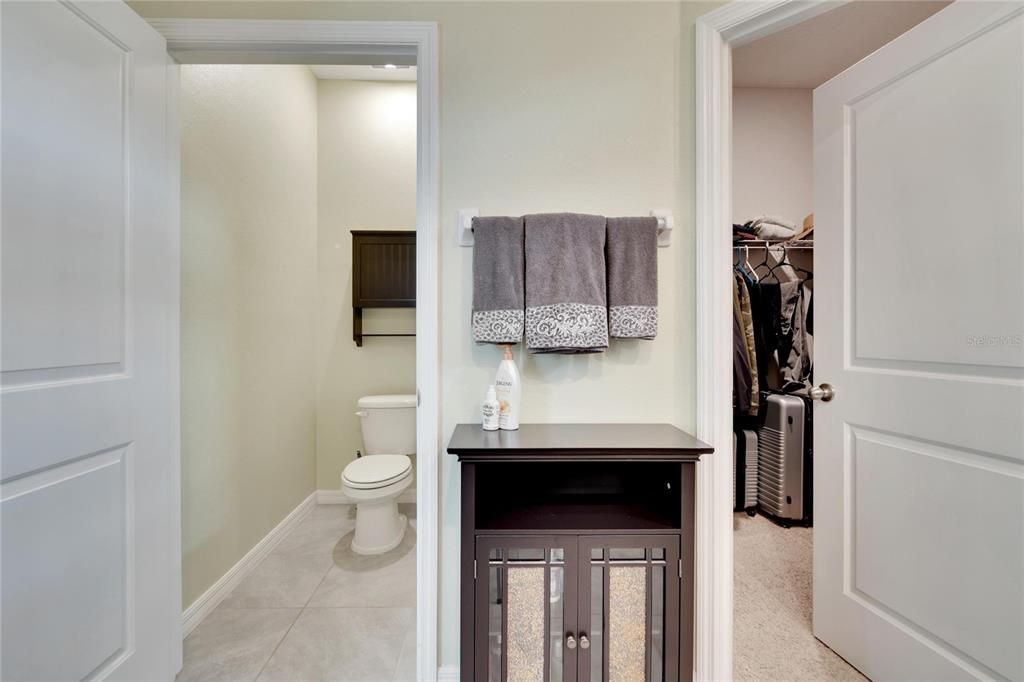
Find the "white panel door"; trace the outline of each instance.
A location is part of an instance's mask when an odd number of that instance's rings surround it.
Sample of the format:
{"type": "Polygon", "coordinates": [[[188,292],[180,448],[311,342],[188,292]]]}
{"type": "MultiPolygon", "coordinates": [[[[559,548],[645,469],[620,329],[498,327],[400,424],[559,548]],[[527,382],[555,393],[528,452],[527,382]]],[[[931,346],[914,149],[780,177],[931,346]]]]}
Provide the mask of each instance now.
{"type": "Polygon", "coordinates": [[[814,631],[819,638],[874,680],[1024,679],[1024,89],[1024,4],[956,2],[814,91],[816,253],[816,379],[835,385],[835,400],[815,405],[814,631]]]}
{"type": "Polygon", "coordinates": [[[2,287],[0,312],[2,405],[0,480],[2,643],[0,675],[4,680],[172,679],[181,662],[180,552],[177,411],[178,361],[176,181],[168,170],[175,158],[168,134],[168,59],[163,38],[121,2],[0,2],[2,29],[2,287]]]}

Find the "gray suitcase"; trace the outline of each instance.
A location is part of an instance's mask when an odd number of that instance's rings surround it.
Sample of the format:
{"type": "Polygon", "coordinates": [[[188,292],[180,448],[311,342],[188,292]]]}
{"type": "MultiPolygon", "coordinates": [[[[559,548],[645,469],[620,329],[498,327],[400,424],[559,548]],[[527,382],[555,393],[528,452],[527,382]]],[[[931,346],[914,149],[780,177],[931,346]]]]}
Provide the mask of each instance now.
{"type": "Polygon", "coordinates": [[[757,505],[758,483],[758,437],[756,431],[749,429],[739,429],[734,434],[734,458],[733,467],[735,496],[734,511],[747,511],[751,516],[755,513],[757,505]]]}
{"type": "Polygon", "coordinates": [[[794,395],[770,394],[765,401],[764,412],[764,424],[758,432],[758,510],[787,526],[794,522],[807,523],[810,516],[810,500],[805,498],[805,483],[809,483],[810,471],[805,471],[805,454],[810,452],[805,446],[805,427],[807,423],[808,408],[804,399],[794,395]]]}

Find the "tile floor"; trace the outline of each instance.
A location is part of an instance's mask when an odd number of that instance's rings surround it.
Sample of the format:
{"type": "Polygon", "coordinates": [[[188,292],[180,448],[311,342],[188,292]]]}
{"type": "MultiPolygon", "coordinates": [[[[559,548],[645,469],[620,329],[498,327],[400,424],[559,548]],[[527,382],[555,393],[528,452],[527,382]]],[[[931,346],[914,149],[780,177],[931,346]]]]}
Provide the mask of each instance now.
{"type": "MultiPolygon", "coordinates": [[[[415,623],[416,573],[414,548],[387,566],[369,571],[346,569],[335,558],[338,541],[354,528],[354,509],[349,505],[320,505],[287,536],[184,641],[184,665],[177,681],[314,680],[377,682],[415,680],[415,623]]],[[[414,505],[399,505],[415,529],[414,505]]]]}
{"type": "Polygon", "coordinates": [[[862,682],[867,679],[812,634],[812,529],[795,527],[785,530],[762,516],[748,517],[744,512],[734,515],[734,606],[734,681],[739,682],[839,681],[862,682]]]}

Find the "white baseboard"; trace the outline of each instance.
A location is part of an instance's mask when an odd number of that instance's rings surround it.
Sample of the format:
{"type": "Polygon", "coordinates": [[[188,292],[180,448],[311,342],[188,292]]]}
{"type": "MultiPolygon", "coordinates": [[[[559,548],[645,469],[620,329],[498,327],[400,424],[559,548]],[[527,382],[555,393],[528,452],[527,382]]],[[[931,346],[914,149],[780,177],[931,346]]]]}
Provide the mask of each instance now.
{"type": "Polygon", "coordinates": [[[317,504],[318,495],[315,491],[304,500],[205,592],[183,611],[183,639],[214,609],[224,600],[244,577],[299,523],[308,515],[317,504]]]}
{"type": "MultiPolygon", "coordinates": [[[[353,504],[356,502],[351,499],[340,489],[323,489],[317,491],[317,504],[353,504]]],[[[397,501],[401,504],[416,504],[416,489],[413,487],[408,488],[399,495],[397,501]]]]}
{"type": "Polygon", "coordinates": [[[458,665],[447,665],[439,667],[437,674],[437,682],[459,682],[460,678],[460,671],[458,665]]]}

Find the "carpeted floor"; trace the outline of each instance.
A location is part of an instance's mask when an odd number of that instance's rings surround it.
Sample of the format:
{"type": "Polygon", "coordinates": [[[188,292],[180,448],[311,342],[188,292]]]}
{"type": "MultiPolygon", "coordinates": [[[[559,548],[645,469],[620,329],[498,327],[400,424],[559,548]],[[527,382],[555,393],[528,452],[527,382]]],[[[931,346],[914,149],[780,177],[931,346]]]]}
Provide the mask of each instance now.
{"type": "Polygon", "coordinates": [[[734,592],[734,678],[737,682],[842,681],[867,679],[812,635],[812,529],[794,527],[785,530],[760,516],[749,517],[743,512],[734,516],[734,553],[735,569],[734,592]]]}

